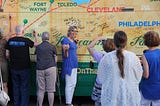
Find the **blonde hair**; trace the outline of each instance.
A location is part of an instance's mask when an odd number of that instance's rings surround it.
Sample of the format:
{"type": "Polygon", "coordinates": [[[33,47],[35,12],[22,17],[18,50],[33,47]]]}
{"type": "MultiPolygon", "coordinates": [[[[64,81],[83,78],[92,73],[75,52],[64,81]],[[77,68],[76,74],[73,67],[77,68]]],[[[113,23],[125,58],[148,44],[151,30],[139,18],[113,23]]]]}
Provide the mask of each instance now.
{"type": "Polygon", "coordinates": [[[69,37],[72,31],[74,31],[74,29],[77,29],[77,26],[70,26],[68,30],[67,36],[69,37]]]}

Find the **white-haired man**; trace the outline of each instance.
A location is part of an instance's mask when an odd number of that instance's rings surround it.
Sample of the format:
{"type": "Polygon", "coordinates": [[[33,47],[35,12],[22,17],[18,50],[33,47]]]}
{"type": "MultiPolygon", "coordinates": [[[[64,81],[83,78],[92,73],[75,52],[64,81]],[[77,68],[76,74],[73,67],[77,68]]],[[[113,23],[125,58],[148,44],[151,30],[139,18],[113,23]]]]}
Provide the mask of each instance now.
{"type": "Polygon", "coordinates": [[[37,38],[35,34],[35,42],[34,42],[28,38],[25,38],[24,35],[24,27],[21,25],[17,25],[15,28],[15,30],[16,36],[9,39],[6,46],[7,52],[7,57],[9,57],[10,58],[11,72],[13,88],[14,106],[28,106],[29,104],[29,97],[30,91],[29,92],[30,85],[29,87],[30,77],[30,63],[29,48],[32,47],[37,44],[37,38]]]}

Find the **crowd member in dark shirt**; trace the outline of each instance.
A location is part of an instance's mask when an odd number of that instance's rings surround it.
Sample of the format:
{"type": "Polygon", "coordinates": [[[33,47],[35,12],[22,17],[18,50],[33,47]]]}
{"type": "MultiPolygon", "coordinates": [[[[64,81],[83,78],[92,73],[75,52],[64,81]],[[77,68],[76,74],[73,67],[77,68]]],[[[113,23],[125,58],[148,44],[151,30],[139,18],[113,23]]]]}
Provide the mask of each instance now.
{"type": "MultiPolygon", "coordinates": [[[[32,47],[38,43],[35,43],[31,40],[28,38],[26,38],[22,35],[24,35],[24,29],[22,25],[19,25],[15,27],[15,30],[16,36],[9,39],[6,46],[7,52],[7,58],[8,56],[10,60],[11,70],[11,75],[12,79],[13,87],[14,106],[28,106],[29,104],[29,96],[30,92],[29,88],[30,88],[29,84],[30,78],[30,63],[29,48],[32,47]]],[[[37,38],[35,35],[35,42],[37,42],[37,38]]]]}
{"type": "Polygon", "coordinates": [[[1,28],[0,29],[0,69],[2,70],[0,70],[2,74],[3,86],[5,92],[8,93],[8,89],[7,85],[8,79],[8,67],[6,55],[6,51],[5,46],[7,43],[7,42],[3,37],[3,32],[1,28]]]}
{"type": "Polygon", "coordinates": [[[45,91],[49,94],[48,95],[49,106],[53,106],[54,102],[54,96],[56,80],[56,66],[57,58],[57,54],[55,46],[49,43],[49,33],[47,32],[43,32],[42,35],[42,43],[36,47],[36,51],[35,52],[36,56],[37,68],[36,74],[37,80],[37,102],[38,106],[42,106],[43,102],[44,95],[45,91]]]}

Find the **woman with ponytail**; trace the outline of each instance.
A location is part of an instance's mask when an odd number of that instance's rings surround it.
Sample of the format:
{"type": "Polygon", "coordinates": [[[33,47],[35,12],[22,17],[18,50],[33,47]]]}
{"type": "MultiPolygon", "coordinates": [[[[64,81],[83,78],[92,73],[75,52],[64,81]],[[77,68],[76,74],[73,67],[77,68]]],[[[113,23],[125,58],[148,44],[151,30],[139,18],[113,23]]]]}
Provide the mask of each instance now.
{"type": "Polygon", "coordinates": [[[121,31],[117,31],[114,35],[114,41],[116,48],[117,49],[113,51],[104,55],[104,56],[100,62],[98,68],[98,75],[99,79],[102,84],[101,101],[102,106],[139,106],[140,104],[139,81],[140,82],[142,75],[142,69],[139,58],[135,55],[135,53],[125,50],[125,48],[127,44],[127,36],[125,32],[121,31]]]}

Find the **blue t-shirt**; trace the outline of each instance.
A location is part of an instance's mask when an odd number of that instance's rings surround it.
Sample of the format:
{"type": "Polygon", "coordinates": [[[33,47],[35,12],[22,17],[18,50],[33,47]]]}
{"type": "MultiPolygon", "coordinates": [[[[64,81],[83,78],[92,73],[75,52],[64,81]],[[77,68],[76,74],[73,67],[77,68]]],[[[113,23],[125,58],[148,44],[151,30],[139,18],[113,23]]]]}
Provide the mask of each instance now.
{"type": "Polygon", "coordinates": [[[160,49],[156,49],[154,50],[150,50],[145,53],[144,52],[144,56],[145,56],[149,66],[149,77],[148,79],[142,78],[141,87],[141,91],[145,99],[154,100],[156,100],[160,99],[160,49]]]}
{"type": "Polygon", "coordinates": [[[62,69],[62,77],[64,78],[66,74],[71,75],[72,69],[74,68],[78,68],[78,62],[76,50],[77,50],[77,46],[75,42],[71,42],[67,37],[63,37],[65,38],[61,41],[62,46],[64,44],[68,44],[69,45],[68,56],[69,57],[65,57],[64,55],[63,48],[62,49],[62,58],[63,62],[62,69]]]}

